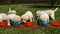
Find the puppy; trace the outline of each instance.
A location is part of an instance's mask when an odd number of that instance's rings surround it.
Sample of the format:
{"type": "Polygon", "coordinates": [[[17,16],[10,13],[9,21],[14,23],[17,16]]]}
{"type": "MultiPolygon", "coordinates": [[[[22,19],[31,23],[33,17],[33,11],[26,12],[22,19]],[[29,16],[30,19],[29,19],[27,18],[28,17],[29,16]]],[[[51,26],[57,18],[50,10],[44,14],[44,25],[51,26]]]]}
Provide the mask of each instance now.
{"type": "Polygon", "coordinates": [[[46,12],[42,11],[41,12],[39,11],[35,14],[37,14],[37,21],[38,25],[44,26],[42,25],[47,26],[48,26],[49,18],[48,14],[46,12]]]}
{"type": "Polygon", "coordinates": [[[21,16],[21,18],[24,23],[28,21],[29,19],[31,23],[33,20],[34,22],[34,18],[33,15],[31,11],[27,11],[24,15],[21,16]]]}
{"type": "Polygon", "coordinates": [[[42,11],[39,16],[39,19],[44,22],[48,22],[47,21],[49,22],[49,18],[48,14],[47,14],[43,11],[42,11]]]}
{"type": "Polygon", "coordinates": [[[37,20],[38,25],[44,26],[48,26],[49,18],[48,14],[43,11],[39,13],[41,14],[38,16],[38,22],[37,20]]]}
{"type": "Polygon", "coordinates": [[[19,15],[16,15],[16,11],[15,10],[11,10],[11,8],[8,13],[8,19],[10,23],[8,23],[9,26],[11,22],[18,22],[19,23],[21,19],[19,15]]]}
{"type": "Polygon", "coordinates": [[[21,19],[19,15],[11,15],[9,16],[8,17],[8,18],[10,22],[10,23],[15,22],[20,23],[21,19]],[[12,17],[11,18],[11,16],[12,16],[12,17]]]}
{"type": "MultiPolygon", "coordinates": [[[[53,15],[55,15],[55,11],[59,10],[58,9],[58,7],[54,10],[46,10],[42,12],[44,12],[48,14],[53,20],[55,20],[55,16],[53,15]]],[[[36,12],[37,18],[39,16],[42,11],[41,11],[40,10],[36,12]]]]}
{"type": "Polygon", "coordinates": [[[38,16],[37,19],[43,21],[48,21],[49,23],[49,17],[47,13],[43,11],[39,12],[41,11],[36,12],[38,13],[37,16],[38,16]]]}
{"type": "Polygon", "coordinates": [[[7,14],[3,13],[0,13],[0,22],[5,21],[7,21],[7,14]]]}
{"type": "Polygon", "coordinates": [[[50,16],[52,20],[55,20],[55,11],[59,10],[58,9],[58,7],[54,10],[46,10],[45,12],[50,16]]]}

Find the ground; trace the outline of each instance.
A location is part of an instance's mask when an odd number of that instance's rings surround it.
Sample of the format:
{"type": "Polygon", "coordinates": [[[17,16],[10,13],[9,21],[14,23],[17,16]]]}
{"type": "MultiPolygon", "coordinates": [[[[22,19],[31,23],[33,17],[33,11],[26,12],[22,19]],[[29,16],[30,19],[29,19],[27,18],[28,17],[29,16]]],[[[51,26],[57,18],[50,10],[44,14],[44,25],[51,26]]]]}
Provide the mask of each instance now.
{"type": "MultiPolygon", "coordinates": [[[[43,28],[8,28],[0,27],[0,34],[60,34],[60,28],[59,27],[55,27],[43,28]]],[[[34,13],[35,22],[34,20],[35,24],[37,24],[36,21],[36,14],[35,14],[37,10],[41,10],[52,9],[54,10],[56,8],[45,8],[47,7],[44,8],[35,6],[35,7],[31,5],[25,5],[21,4],[19,5],[0,5],[0,13],[6,13],[7,14],[9,8],[13,8],[12,9],[17,11],[17,15],[21,15],[20,16],[24,14],[25,12],[29,10],[32,11],[33,15],[34,13]]],[[[55,13],[56,20],[60,20],[60,7],[55,13]]],[[[52,22],[51,21],[51,23],[52,23],[52,22]]]]}

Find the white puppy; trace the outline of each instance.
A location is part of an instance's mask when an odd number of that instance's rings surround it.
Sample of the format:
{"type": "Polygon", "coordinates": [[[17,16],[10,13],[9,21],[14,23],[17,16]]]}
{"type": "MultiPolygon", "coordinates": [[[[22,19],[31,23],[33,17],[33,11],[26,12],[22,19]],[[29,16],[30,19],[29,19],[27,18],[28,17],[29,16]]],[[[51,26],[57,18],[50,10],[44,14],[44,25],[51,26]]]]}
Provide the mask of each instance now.
{"type": "Polygon", "coordinates": [[[42,11],[40,12],[39,13],[37,18],[39,21],[48,22],[49,22],[49,17],[47,13],[43,11],[42,11]]]}
{"type": "Polygon", "coordinates": [[[33,15],[31,11],[27,11],[24,15],[21,16],[21,20],[22,18],[23,22],[27,22],[25,21],[30,20],[30,22],[34,21],[34,19],[33,15]]]}
{"type": "Polygon", "coordinates": [[[58,9],[58,7],[54,10],[46,10],[46,12],[54,21],[55,19],[55,11],[59,10],[58,9]]]}
{"type": "MultiPolygon", "coordinates": [[[[53,15],[55,15],[55,11],[57,11],[58,7],[54,10],[46,10],[42,12],[44,12],[48,14],[53,20],[55,20],[55,16],[53,15]]],[[[39,16],[42,11],[38,11],[37,10],[36,15],[39,16]]]]}
{"type": "Polygon", "coordinates": [[[3,13],[0,13],[0,22],[5,21],[7,21],[7,14],[3,13]]]}
{"type": "Polygon", "coordinates": [[[45,22],[49,22],[49,18],[48,14],[43,11],[42,11],[39,16],[39,18],[40,20],[45,22]]]}
{"type": "Polygon", "coordinates": [[[11,21],[16,22],[20,22],[21,19],[19,15],[16,15],[16,11],[14,10],[9,9],[8,16],[9,23],[8,24],[9,26],[11,21]]]}

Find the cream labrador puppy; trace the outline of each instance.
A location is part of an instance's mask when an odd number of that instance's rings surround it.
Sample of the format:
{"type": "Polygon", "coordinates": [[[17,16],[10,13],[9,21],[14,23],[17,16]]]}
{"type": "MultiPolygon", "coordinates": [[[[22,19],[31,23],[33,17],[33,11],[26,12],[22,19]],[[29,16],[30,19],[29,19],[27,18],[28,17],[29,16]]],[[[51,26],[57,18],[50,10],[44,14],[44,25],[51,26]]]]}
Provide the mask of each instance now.
{"type": "Polygon", "coordinates": [[[48,14],[43,11],[42,11],[39,16],[39,18],[40,20],[45,22],[49,22],[49,18],[48,14]]]}
{"type": "Polygon", "coordinates": [[[22,21],[25,23],[26,21],[30,20],[30,22],[34,21],[34,19],[33,15],[31,11],[27,11],[24,15],[21,16],[22,21]]]}
{"type": "Polygon", "coordinates": [[[0,22],[5,21],[7,21],[7,14],[3,13],[0,13],[0,22]]]}
{"type": "MultiPolygon", "coordinates": [[[[55,16],[53,15],[55,15],[55,11],[59,10],[58,9],[58,7],[54,10],[46,10],[42,12],[44,12],[48,14],[53,20],[55,20],[55,16]]],[[[37,17],[39,16],[42,11],[37,11],[36,13],[37,17]]]]}
{"type": "Polygon", "coordinates": [[[39,14],[37,15],[38,17],[37,18],[38,22],[42,21],[45,22],[49,22],[49,17],[47,13],[43,11],[39,12],[38,10],[39,14]]]}
{"type": "MultiPolygon", "coordinates": [[[[9,21],[7,22],[12,22],[10,21],[16,22],[20,22],[21,19],[19,15],[16,15],[16,11],[14,10],[9,9],[8,15],[8,19],[9,21]]],[[[7,24],[10,25],[10,23],[7,24]]]]}
{"type": "Polygon", "coordinates": [[[58,9],[58,7],[54,10],[46,10],[46,13],[53,19],[51,20],[55,20],[55,11],[59,10],[58,9]]]}

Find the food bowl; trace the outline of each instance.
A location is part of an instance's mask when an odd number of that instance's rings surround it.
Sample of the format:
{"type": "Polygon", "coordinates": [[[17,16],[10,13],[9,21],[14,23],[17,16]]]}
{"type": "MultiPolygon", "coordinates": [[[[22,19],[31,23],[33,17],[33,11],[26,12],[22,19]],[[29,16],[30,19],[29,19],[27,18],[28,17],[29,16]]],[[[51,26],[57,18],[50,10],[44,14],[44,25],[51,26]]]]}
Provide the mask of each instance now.
{"type": "Polygon", "coordinates": [[[6,22],[0,22],[0,27],[3,27],[7,26],[8,23],[6,22]]]}
{"type": "Polygon", "coordinates": [[[55,26],[60,26],[60,21],[53,21],[52,25],[55,26]]]}
{"type": "Polygon", "coordinates": [[[48,26],[48,22],[39,22],[39,26],[48,26]]]}
{"type": "Polygon", "coordinates": [[[34,22],[26,22],[25,25],[26,27],[30,27],[34,26],[34,22]]]}
{"type": "Polygon", "coordinates": [[[10,22],[11,26],[20,26],[21,23],[19,22],[20,23],[16,22],[12,22],[11,24],[10,22]]]}

